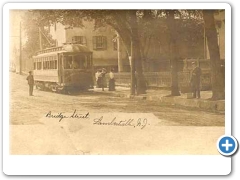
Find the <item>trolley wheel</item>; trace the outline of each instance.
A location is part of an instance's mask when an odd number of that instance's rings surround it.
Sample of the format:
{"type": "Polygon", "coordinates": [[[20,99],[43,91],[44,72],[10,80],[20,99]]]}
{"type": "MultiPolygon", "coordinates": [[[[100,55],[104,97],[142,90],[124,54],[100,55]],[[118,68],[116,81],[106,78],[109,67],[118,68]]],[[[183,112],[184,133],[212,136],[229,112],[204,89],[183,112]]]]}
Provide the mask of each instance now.
{"type": "Polygon", "coordinates": [[[66,90],[66,94],[69,95],[73,94],[72,93],[70,90],[66,90]]]}
{"type": "Polygon", "coordinates": [[[62,93],[67,95],[71,95],[72,93],[70,89],[66,88],[62,90],[62,93]]]}
{"type": "Polygon", "coordinates": [[[52,92],[57,92],[57,88],[54,86],[52,86],[51,89],[52,92]]]}

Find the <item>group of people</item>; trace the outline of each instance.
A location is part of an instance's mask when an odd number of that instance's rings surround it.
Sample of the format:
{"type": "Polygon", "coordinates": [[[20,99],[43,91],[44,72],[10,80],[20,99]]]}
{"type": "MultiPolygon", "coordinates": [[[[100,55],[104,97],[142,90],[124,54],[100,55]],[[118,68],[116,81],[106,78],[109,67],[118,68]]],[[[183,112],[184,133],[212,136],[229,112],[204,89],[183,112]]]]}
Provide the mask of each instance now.
{"type": "MultiPolygon", "coordinates": [[[[97,70],[97,72],[95,73],[96,83],[97,87],[96,85],[97,88],[102,88],[102,91],[104,91],[104,89],[106,86],[106,76],[107,72],[105,68],[104,68],[97,70]]],[[[109,84],[108,82],[109,87],[109,91],[115,91],[115,84],[114,73],[114,69],[111,69],[109,73],[109,84]]]]}

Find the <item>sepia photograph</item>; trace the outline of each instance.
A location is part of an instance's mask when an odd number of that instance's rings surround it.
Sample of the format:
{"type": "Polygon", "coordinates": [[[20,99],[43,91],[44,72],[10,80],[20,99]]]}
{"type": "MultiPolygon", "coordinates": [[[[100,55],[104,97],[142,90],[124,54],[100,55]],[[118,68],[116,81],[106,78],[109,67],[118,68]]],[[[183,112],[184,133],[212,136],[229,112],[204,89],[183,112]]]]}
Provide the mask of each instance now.
{"type": "MultiPolygon", "coordinates": [[[[16,155],[219,155],[216,145],[218,138],[225,134],[226,119],[225,114],[225,9],[159,9],[162,7],[154,9],[43,9],[9,9],[9,16],[9,155],[16,155]]],[[[227,57],[226,61],[232,61],[227,57]]]]}

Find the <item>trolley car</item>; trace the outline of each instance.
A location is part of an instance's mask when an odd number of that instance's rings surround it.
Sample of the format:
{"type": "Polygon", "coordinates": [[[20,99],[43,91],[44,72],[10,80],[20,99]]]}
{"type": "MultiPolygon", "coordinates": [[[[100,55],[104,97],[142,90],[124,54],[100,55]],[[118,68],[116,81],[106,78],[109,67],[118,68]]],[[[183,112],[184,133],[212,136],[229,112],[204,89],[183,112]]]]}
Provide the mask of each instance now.
{"type": "Polygon", "coordinates": [[[34,76],[36,87],[43,90],[49,90],[59,92],[70,93],[74,91],[85,90],[93,88],[93,69],[92,52],[85,46],[78,44],[68,44],[60,47],[49,48],[38,52],[36,56],[33,56],[34,66],[34,76]]]}

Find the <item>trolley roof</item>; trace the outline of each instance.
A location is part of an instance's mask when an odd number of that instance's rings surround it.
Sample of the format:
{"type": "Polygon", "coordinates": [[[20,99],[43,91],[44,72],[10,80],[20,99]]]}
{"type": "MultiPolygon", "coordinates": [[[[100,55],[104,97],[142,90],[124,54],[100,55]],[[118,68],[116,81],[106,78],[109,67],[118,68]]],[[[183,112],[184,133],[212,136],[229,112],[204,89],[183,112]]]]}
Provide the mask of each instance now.
{"type": "Polygon", "coordinates": [[[75,53],[91,53],[93,52],[89,50],[88,47],[85,46],[80,44],[67,44],[59,47],[49,48],[39,51],[38,51],[36,56],[32,56],[35,57],[39,57],[55,55],[58,53],[70,52],[75,53]]]}

